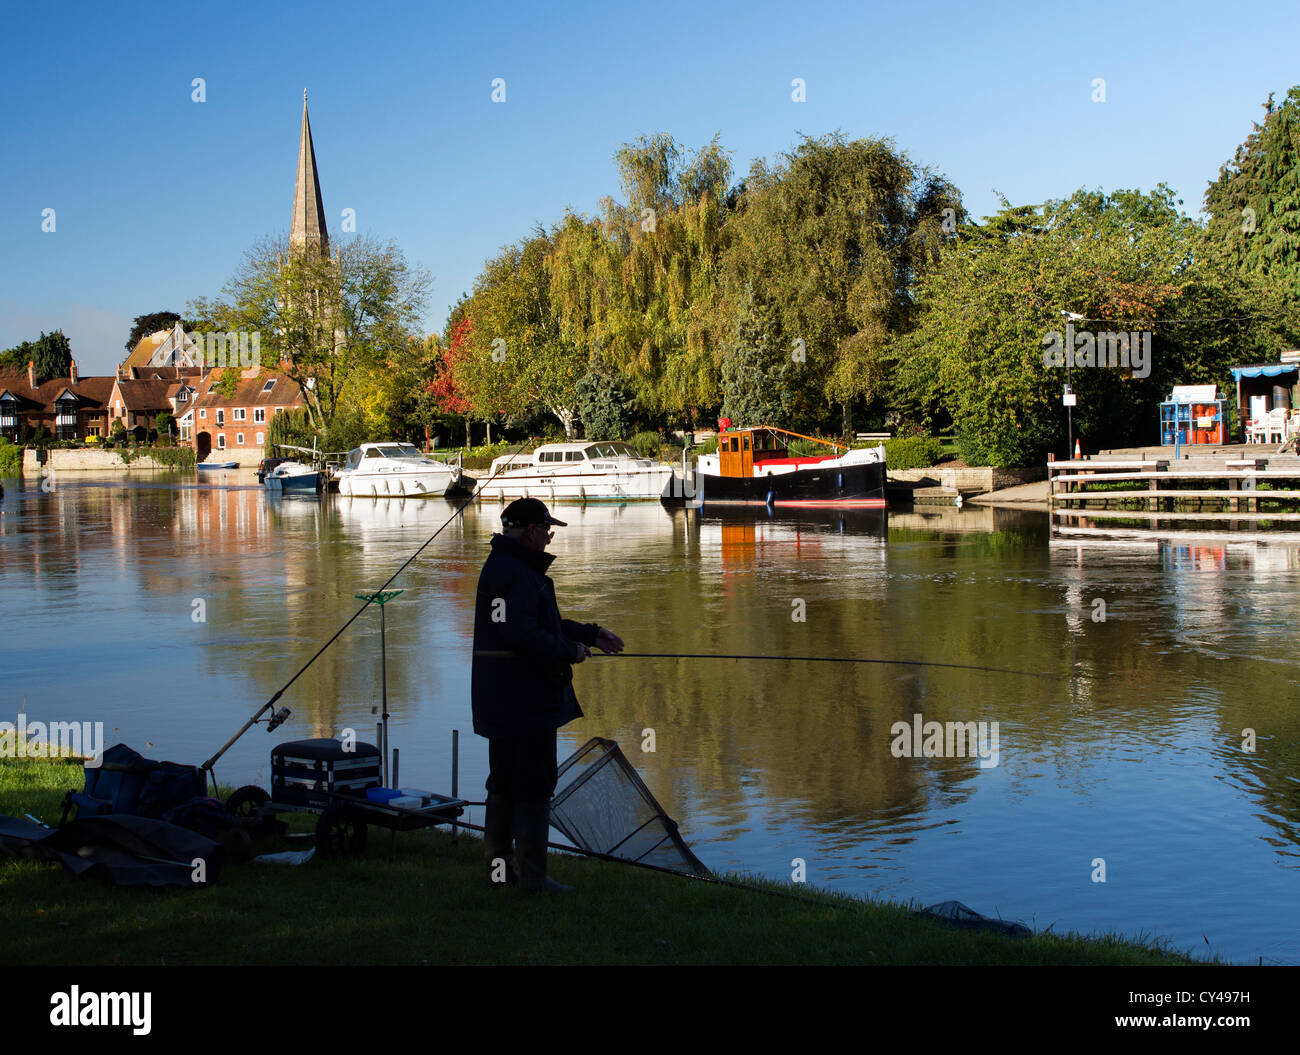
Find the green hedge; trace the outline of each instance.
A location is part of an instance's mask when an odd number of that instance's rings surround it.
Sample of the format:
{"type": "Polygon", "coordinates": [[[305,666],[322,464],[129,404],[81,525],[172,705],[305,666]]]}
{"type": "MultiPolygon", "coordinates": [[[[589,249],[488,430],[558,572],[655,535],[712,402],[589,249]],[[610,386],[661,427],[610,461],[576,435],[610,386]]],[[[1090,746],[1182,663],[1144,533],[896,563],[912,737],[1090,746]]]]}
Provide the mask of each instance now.
{"type": "Polygon", "coordinates": [[[658,432],[644,431],[635,434],[629,442],[643,458],[655,458],[658,454],[663,441],[658,432]]]}
{"type": "Polygon", "coordinates": [[[908,437],[885,441],[887,469],[898,470],[929,467],[935,465],[942,455],[942,445],[938,439],[930,437],[908,437]]]}
{"type": "Polygon", "coordinates": [[[6,438],[0,437],[0,477],[14,478],[22,476],[23,448],[15,445],[6,438]]]}

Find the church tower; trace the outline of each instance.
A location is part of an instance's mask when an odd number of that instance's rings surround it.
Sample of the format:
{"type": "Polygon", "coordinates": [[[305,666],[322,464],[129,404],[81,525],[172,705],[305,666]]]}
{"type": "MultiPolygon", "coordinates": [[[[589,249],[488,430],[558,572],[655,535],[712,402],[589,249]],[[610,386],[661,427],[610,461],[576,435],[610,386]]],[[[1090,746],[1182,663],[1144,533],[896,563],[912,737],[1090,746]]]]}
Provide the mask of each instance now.
{"type": "Polygon", "coordinates": [[[309,250],[324,258],[329,256],[328,234],[307,109],[307,95],[305,89],[300,148],[290,240],[291,248],[309,250]]]}

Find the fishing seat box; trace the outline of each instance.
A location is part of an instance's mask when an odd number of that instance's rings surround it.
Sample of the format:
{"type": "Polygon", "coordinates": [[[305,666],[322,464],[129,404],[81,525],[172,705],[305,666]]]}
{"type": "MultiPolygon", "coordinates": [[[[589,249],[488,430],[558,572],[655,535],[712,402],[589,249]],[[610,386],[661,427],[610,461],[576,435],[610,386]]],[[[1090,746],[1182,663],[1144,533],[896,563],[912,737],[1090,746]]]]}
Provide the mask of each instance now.
{"type": "Polygon", "coordinates": [[[366,800],[366,789],[381,785],[381,752],[372,744],[356,742],[347,751],[341,741],[334,739],[313,739],[278,744],[272,751],[272,801],[290,804],[321,807],[331,804],[331,796],[341,795],[366,800]]]}

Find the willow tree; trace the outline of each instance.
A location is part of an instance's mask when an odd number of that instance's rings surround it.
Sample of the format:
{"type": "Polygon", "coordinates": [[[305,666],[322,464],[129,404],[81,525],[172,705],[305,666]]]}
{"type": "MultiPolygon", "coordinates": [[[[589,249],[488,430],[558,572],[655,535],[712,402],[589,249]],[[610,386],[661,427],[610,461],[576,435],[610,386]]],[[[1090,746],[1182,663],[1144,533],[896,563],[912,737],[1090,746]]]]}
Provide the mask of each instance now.
{"type": "Polygon", "coordinates": [[[548,267],[561,334],[571,345],[593,351],[631,387],[643,411],[676,415],[697,405],[716,405],[720,400],[720,344],[728,329],[718,299],[732,165],[716,139],[692,154],[685,153],[670,136],[661,134],[627,143],[615,154],[625,201],[603,199],[600,219],[588,220],[569,213],[558,228],[548,267]]]}
{"type": "Polygon", "coordinates": [[[965,217],[958,192],[943,177],[915,166],[886,139],[851,140],[836,134],[818,139],[809,137],[775,163],[755,162],[730,221],[724,285],[732,317],[744,301],[746,286],[752,286],[755,298],[778,312],[792,362],[801,368],[790,373],[791,398],[799,415],[818,415],[830,404],[839,405],[847,429],[852,404],[880,399],[886,391],[886,357],[890,336],[906,330],[913,320],[912,285],[937,257],[938,247],[965,217]]]}

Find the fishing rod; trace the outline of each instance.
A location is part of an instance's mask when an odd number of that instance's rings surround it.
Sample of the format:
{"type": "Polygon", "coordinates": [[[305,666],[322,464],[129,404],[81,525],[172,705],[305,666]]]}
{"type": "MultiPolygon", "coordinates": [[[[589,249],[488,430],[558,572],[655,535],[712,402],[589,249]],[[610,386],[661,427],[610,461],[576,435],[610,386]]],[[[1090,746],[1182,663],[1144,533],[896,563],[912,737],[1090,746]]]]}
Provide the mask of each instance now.
{"type": "MultiPolygon", "coordinates": [[[[435,539],[460,515],[467,506],[477,499],[483,487],[509,466],[515,454],[519,453],[528,441],[522,441],[506,458],[498,469],[480,483],[443,523],[385,582],[378,590],[366,596],[362,605],[270,699],[201,767],[211,775],[215,787],[216,782],[213,770],[216,761],[250,728],[269,710],[306,670],[310,668],[314,663],[423,551],[435,539]]],[[[288,718],[290,713],[287,708],[282,708],[268,720],[268,732],[274,730],[288,718]]]]}
{"type": "MultiPolygon", "coordinates": [[[[755,654],[673,653],[633,653],[629,652],[609,653],[591,652],[589,658],[632,658],[770,661],[894,665],[917,667],[931,667],[989,673],[1006,674],[1057,681],[1070,680],[1054,674],[934,661],[905,660],[869,657],[840,657],[755,654]]],[[[487,658],[518,658],[520,654],[507,650],[475,650],[474,655],[487,658]]]]}

